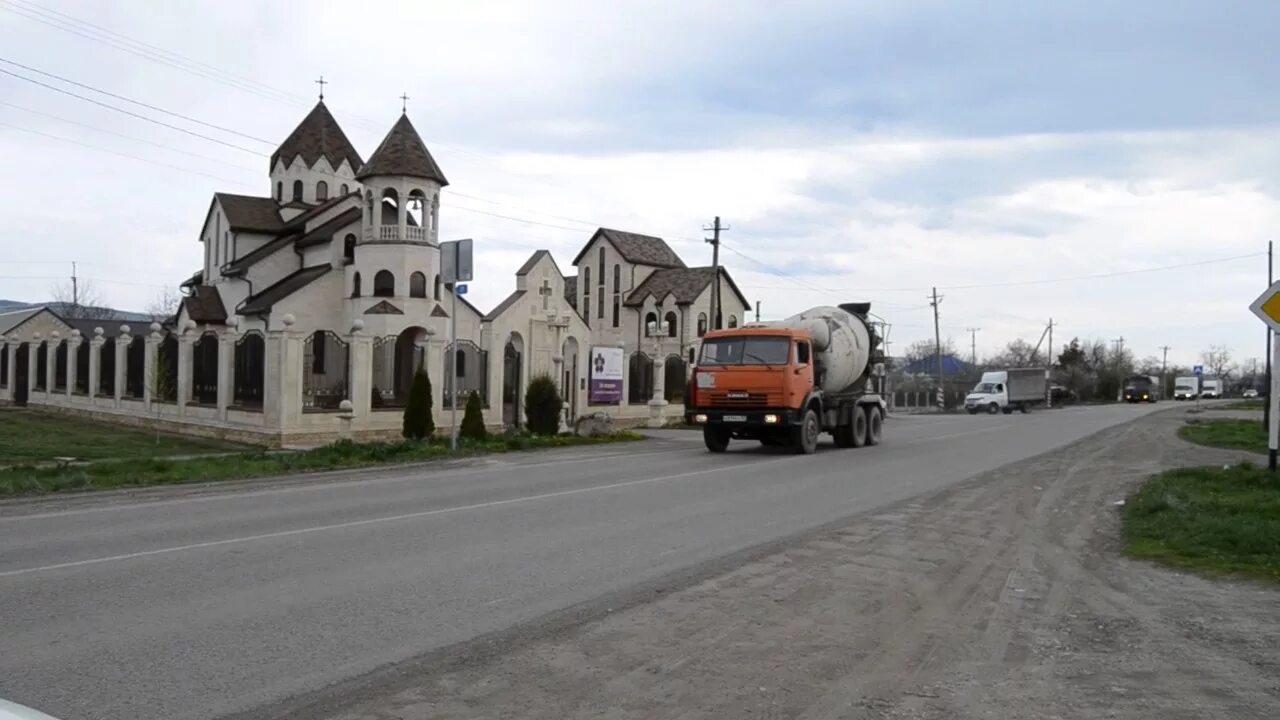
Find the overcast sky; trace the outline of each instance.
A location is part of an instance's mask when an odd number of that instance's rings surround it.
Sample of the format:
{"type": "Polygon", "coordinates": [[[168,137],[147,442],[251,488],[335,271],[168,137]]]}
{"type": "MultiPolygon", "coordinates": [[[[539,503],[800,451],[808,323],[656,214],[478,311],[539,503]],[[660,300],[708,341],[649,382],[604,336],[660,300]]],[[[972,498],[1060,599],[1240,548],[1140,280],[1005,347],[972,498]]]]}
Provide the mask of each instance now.
{"type": "Polygon", "coordinates": [[[449,179],[441,210],[442,238],[475,238],[479,276],[470,299],[488,309],[512,290],[514,270],[537,248],[551,249],[564,270],[597,224],[664,236],[692,265],[710,262],[701,227],[718,214],[730,225],[722,258],[751,300],[761,300],[765,317],[781,317],[812,305],[867,299],[891,324],[895,350],[933,333],[926,288],[940,287],[943,333],[967,349],[975,326],[980,356],[1019,336],[1034,343],[1051,316],[1058,345],[1074,335],[1124,340],[1140,359],[1170,345],[1170,362],[1190,363],[1209,345],[1227,345],[1240,361],[1262,356],[1264,332],[1246,306],[1266,285],[1266,244],[1280,229],[1280,95],[1277,91],[1279,4],[1271,0],[1192,2],[923,1],[663,2],[226,2],[206,3],[0,0],[0,57],[240,133],[231,134],[123,102],[1,62],[1,68],[234,145],[196,138],[0,73],[0,298],[42,301],[73,259],[111,305],[134,310],[201,267],[199,231],[213,191],[269,195],[267,157],[314,104],[318,75],[328,80],[325,100],[365,158],[398,117],[401,93],[409,94],[409,114],[449,179]],[[1226,259],[1197,266],[1076,281],[1036,282],[1226,259]]]}

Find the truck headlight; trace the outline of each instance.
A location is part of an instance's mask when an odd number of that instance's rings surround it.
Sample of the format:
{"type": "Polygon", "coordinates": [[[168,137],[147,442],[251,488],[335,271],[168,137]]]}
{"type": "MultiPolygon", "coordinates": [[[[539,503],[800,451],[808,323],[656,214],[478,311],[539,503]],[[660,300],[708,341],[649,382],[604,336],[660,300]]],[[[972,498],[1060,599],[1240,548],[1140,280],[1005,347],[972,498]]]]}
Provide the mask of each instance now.
{"type": "Polygon", "coordinates": [[[695,414],[694,417],[694,422],[697,424],[705,424],[708,420],[708,416],[705,414],[695,414]]]}
{"type": "Polygon", "coordinates": [[[1143,394],[1142,399],[1145,400],[1149,399],[1148,395],[1147,394],[1143,394]]]}
{"type": "Polygon", "coordinates": [[[777,424],[779,421],[779,417],[775,414],[765,414],[763,420],[764,424],[777,424]]]}

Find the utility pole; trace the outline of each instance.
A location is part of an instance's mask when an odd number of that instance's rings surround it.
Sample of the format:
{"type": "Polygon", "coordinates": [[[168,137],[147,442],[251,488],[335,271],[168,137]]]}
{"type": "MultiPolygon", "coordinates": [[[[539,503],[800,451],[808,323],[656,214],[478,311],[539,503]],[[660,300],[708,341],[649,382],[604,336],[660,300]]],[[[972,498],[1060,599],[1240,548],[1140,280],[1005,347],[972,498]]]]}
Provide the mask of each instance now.
{"type": "Polygon", "coordinates": [[[76,262],[72,260],[72,270],[71,277],[73,293],[72,303],[73,307],[78,307],[78,283],[76,262]]]}
{"type": "MultiPolygon", "coordinates": [[[[1266,377],[1266,396],[1267,400],[1264,404],[1264,410],[1263,427],[1269,434],[1270,430],[1272,371],[1272,354],[1271,350],[1273,340],[1271,327],[1267,326],[1266,331],[1266,363],[1265,367],[1266,377]]],[[[1268,245],[1268,288],[1273,282],[1273,243],[1269,240],[1268,245]]],[[[1271,466],[1274,470],[1274,461],[1271,466]]]]}
{"type": "Polygon", "coordinates": [[[1046,407],[1052,408],[1052,373],[1054,365],[1054,354],[1053,333],[1054,321],[1050,317],[1048,325],[1048,346],[1046,356],[1047,361],[1046,386],[1046,407]]]}
{"type": "Polygon", "coordinates": [[[1124,338],[1122,336],[1112,341],[1116,343],[1116,349],[1117,359],[1123,348],[1124,338]]]}
{"type": "Polygon", "coordinates": [[[977,364],[976,355],[976,333],[982,329],[980,328],[970,327],[965,330],[971,333],[971,364],[976,368],[977,364]]]}
{"type": "Polygon", "coordinates": [[[719,253],[720,241],[720,234],[729,230],[728,226],[722,226],[720,216],[716,216],[711,227],[704,227],[704,231],[713,231],[713,237],[705,240],[713,246],[713,265],[714,281],[712,301],[713,305],[712,320],[713,329],[722,329],[722,310],[721,305],[719,253]]]}
{"type": "Polygon", "coordinates": [[[938,380],[939,386],[938,390],[940,403],[945,408],[945,390],[942,351],[940,343],[940,333],[939,314],[938,307],[941,301],[935,286],[932,290],[931,300],[930,304],[934,310],[935,330],[935,345],[938,373],[938,380]]]}
{"type": "Polygon", "coordinates": [[[1161,346],[1162,354],[1162,366],[1160,380],[1160,398],[1164,400],[1165,388],[1167,381],[1167,356],[1170,346],[1161,346]]]}
{"type": "Polygon", "coordinates": [[[760,322],[761,318],[761,301],[757,300],[756,302],[755,317],[756,323],[760,322]]]}

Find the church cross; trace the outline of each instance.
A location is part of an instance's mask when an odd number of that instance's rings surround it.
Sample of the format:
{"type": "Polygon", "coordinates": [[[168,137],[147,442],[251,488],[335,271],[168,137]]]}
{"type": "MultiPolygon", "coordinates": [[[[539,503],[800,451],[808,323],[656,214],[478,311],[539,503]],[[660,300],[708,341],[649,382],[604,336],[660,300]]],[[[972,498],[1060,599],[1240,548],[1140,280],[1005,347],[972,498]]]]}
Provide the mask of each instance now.
{"type": "Polygon", "coordinates": [[[322,100],[324,99],[324,85],[329,84],[328,82],[324,80],[322,74],[319,79],[315,81],[320,87],[319,99],[322,100]]]}
{"type": "Polygon", "coordinates": [[[544,279],[542,286],[538,291],[542,298],[543,310],[549,309],[548,308],[549,299],[553,292],[548,280],[544,279]]]}
{"type": "Polygon", "coordinates": [[[399,97],[402,101],[402,114],[407,113],[407,100],[410,99],[406,92],[401,94],[403,95],[399,97]]]}

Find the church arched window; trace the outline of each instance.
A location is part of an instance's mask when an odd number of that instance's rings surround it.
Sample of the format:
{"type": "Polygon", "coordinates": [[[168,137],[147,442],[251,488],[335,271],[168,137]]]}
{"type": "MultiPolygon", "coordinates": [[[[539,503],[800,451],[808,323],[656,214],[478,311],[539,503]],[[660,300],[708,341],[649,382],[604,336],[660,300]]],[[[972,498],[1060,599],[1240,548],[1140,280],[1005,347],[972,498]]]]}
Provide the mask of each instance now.
{"type": "Polygon", "coordinates": [[[653,336],[658,322],[658,315],[653,312],[648,312],[645,317],[644,335],[647,337],[653,336]]]}
{"type": "Polygon", "coordinates": [[[293,184],[293,193],[292,200],[302,202],[304,186],[302,180],[296,180],[293,184]]]}
{"type": "Polygon", "coordinates": [[[395,294],[395,283],[394,276],[390,271],[384,270],[380,270],[375,274],[373,288],[373,295],[376,297],[393,297],[395,294]]]}
{"type": "Polygon", "coordinates": [[[340,185],[340,192],[343,197],[349,194],[349,187],[346,183],[340,185]]]}
{"type": "Polygon", "coordinates": [[[354,260],[354,257],[357,240],[356,236],[353,234],[347,234],[344,239],[344,259],[349,260],[354,260]]]}
{"type": "Polygon", "coordinates": [[[700,313],[697,319],[697,333],[698,337],[703,337],[706,333],[708,329],[708,316],[704,313],[700,313]]]}
{"type": "Polygon", "coordinates": [[[728,328],[736,328],[738,325],[738,321],[735,315],[730,315],[728,322],[728,328]]]}
{"type": "Polygon", "coordinates": [[[666,322],[668,326],[667,331],[669,337],[675,338],[678,334],[678,319],[675,312],[667,312],[665,318],[666,322]]]}
{"type": "Polygon", "coordinates": [[[410,297],[419,298],[426,298],[426,276],[421,272],[413,272],[410,277],[410,297]]]}
{"type": "Polygon", "coordinates": [[[351,297],[356,298],[361,297],[361,276],[359,272],[355,272],[353,276],[353,287],[351,297]]]}
{"type": "Polygon", "coordinates": [[[436,274],[434,277],[434,292],[433,296],[436,301],[440,300],[442,296],[441,289],[442,285],[441,284],[440,274],[436,274]]]}
{"type": "Polygon", "coordinates": [[[316,198],[317,202],[323,202],[328,200],[328,186],[326,181],[318,181],[316,188],[316,198]]]}
{"type": "Polygon", "coordinates": [[[283,185],[282,181],[277,181],[276,186],[275,193],[275,197],[278,202],[283,200],[283,185]]]}

